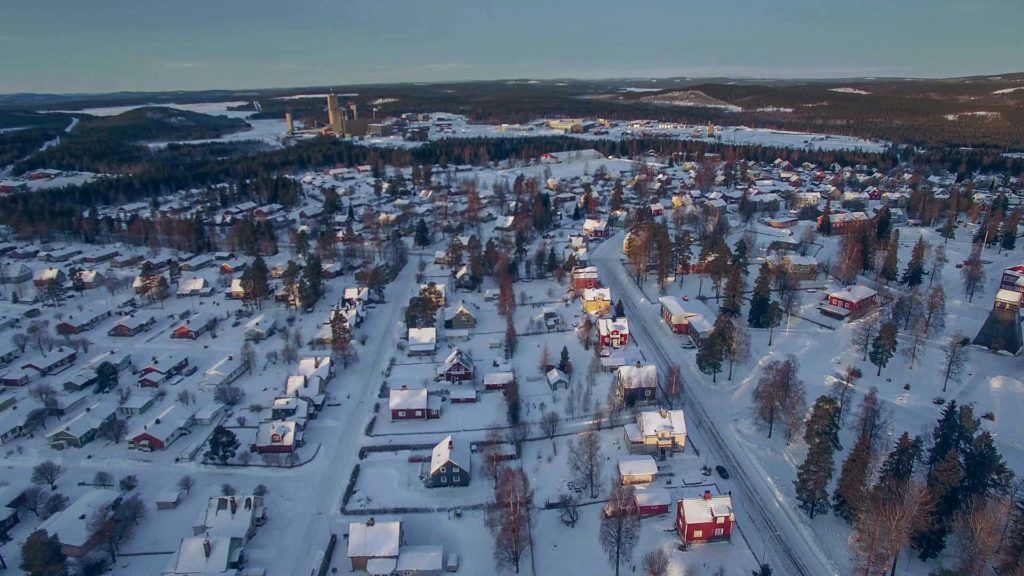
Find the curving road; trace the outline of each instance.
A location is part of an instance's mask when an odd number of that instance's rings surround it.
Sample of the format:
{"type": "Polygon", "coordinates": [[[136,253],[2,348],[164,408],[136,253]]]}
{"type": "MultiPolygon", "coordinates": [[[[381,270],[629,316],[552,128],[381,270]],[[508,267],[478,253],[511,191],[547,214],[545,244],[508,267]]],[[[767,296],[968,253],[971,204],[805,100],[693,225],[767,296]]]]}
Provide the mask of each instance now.
{"type": "Polygon", "coordinates": [[[809,576],[838,575],[838,570],[806,527],[795,516],[796,512],[782,500],[787,497],[766,480],[762,469],[743,450],[734,446],[734,439],[724,437],[704,405],[700,385],[694,383],[696,373],[692,351],[684,351],[679,345],[679,337],[673,334],[661,320],[658,301],[652,303],[628,276],[620,259],[621,233],[606,240],[592,252],[591,263],[598,267],[602,282],[612,290],[613,298],[621,299],[630,322],[632,336],[649,360],[657,364],[663,378],[669,365],[679,363],[684,380],[683,397],[688,433],[702,448],[701,456],[711,463],[724,465],[730,472],[730,479],[719,484],[731,488],[736,504],[736,513],[755,555],[760,561],[769,563],[776,574],[787,576],[809,576]],[[694,376],[687,381],[687,374],[694,376]]]}

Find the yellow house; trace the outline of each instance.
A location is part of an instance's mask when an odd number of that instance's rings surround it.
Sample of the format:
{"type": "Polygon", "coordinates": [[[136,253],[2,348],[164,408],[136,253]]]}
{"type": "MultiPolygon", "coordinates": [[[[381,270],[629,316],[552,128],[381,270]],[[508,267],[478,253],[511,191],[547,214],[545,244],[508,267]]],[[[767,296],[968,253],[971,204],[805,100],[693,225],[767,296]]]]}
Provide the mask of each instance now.
{"type": "Polygon", "coordinates": [[[586,313],[599,315],[603,315],[607,313],[611,310],[612,304],[610,289],[606,288],[585,288],[582,297],[583,308],[586,313]]]}

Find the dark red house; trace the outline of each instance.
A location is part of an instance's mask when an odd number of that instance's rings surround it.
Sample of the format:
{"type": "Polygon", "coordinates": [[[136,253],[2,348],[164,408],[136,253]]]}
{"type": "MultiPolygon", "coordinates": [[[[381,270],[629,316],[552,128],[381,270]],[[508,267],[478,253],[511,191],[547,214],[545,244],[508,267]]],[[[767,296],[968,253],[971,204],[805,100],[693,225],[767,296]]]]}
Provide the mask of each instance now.
{"type": "Polygon", "coordinates": [[[472,359],[465,353],[456,348],[454,348],[445,361],[440,370],[440,374],[446,382],[463,382],[472,381],[474,377],[474,365],[472,359]]]}
{"type": "Polygon", "coordinates": [[[576,291],[581,291],[585,289],[592,289],[600,287],[598,272],[596,267],[577,268],[572,271],[572,288],[576,291]]]}
{"type": "Polygon", "coordinates": [[[678,532],[684,544],[688,545],[698,543],[730,540],[735,522],[735,516],[730,495],[713,496],[711,490],[706,490],[701,497],[680,499],[677,503],[677,524],[678,532]]]}
{"type": "Polygon", "coordinates": [[[827,303],[822,303],[819,309],[823,314],[840,319],[857,318],[875,306],[877,302],[877,291],[862,285],[856,286],[848,286],[842,290],[828,294],[827,303]]]}

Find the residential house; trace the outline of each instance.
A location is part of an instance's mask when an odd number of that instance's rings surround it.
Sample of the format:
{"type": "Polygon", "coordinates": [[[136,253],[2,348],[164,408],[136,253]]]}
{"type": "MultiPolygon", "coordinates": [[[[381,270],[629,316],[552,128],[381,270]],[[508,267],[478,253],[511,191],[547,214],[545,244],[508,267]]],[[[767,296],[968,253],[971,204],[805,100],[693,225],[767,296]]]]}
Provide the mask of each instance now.
{"type": "Polygon", "coordinates": [[[141,387],[156,387],[165,382],[178,375],[188,367],[189,363],[188,357],[182,354],[171,352],[158,357],[154,357],[149,363],[142,366],[138,373],[138,382],[141,387]]]}
{"type": "Polygon", "coordinates": [[[557,368],[552,368],[546,372],[546,378],[550,388],[556,391],[559,387],[567,389],[569,384],[569,379],[565,372],[557,368]]]}
{"type": "Polygon", "coordinates": [[[298,397],[289,396],[287,397],[279,397],[275,399],[271,407],[270,420],[288,420],[295,421],[300,429],[305,428],[306,423],[312,416],[313,412],[309,401],[298,397]]]}
{"type": "Polygon", "coordinates": [[[199,313],[185,320],[185,323],[179,325],[172,330],[170,338],[175,339],[187,339],[196,340],[202,335],[211,330],[216,321],[215,317],[207,315],[203,313],[199,313]]]}
{"type": "Polygon", "coordinates": [[[117,417],[117,406],[112,403],[101,401],[95,401],[71,419],[66,420],[46,434],[47,441],[50,447],[56,449],[62,449],[70,447],[80,448],[95,439],[101,427],[117,417]]]}
{"type": "Polygon", "coordinates": [[[583,232],[586,237],[591,238],[604,238],[608,236],[608,224],[606,220],[588,219],[585,220],[583,227],[583,232]]]}
{"type": "Polygon", "coordinates": [[[452,351],[438,370],[438,377],[443,379],[448,382],[454,382],[461,383],[473,380],[475,374],[473,361],[468,355],[456,347],[452,351]]]}
{"type": "Polygon", "coordinates": [[[436,445],[432,452],[429,471],[426,483],[428,487],[468,486],[470,482],[471,465],[469,445],[461,439],[456,439],[449,435],[436,445]]]}
{"type": "Polygon", "coordinates": [[[179,281],[177,292],[177,297],[210,296],[213,294],[213,288],[205,278],[197,276],[179,281]]]}
{"type": "Polygon", "coordinates": [[[227,411],[227,407],[219,402],[207,402],[199,407],[195,413],[194,417],[196,424],[206,426],[211,425],[219,420],[227,411]]]}
{"type": "Polygon", "coordinates": [[[655,402],[658,397],[659,380],[656,364],[641,365],[638,359],[634,365],[623,365],[616,370],[616,381],[619,395],[627,406],[655,402]]]}
{"type": "Polygon", "coordinates": [[[23,263],[18,262],[14,262],[0,267],[0,284],[18,284],[26,282],[33,279],[33,274],[31,269],[23,263]]]}
{"type": "Polygon", "coordinates": [[[33,275],[33,284],[39,289],[43,289],[51,285],[56,284],[61,285],[67,282],[67,278],[64,272],[57,268],[44,268],[35,271],[33,275]]]}
{"type": "Polygon", "coordinates": [[[494,372],[486,374],[483,379],[484,388],[487,390],[502,390],[515,383],[515,377],[513,372],[509,371],[503,371],[501,372],[494,372]]]}
{"type": "Polygon", "coordinates": [[[134,448],[145,451],[164,450],[181,436],[187,434],[194,423],[194,411],[176,403],[168,406],[158,413],[139,429],[129,433],[128,437],[131,444],[134,448]]]}
{"type": "Polygon", "coordinates": [[[254,536],[258,527],[264,524],[266,520],[266,511],[262,497],[254,495],[233,495],[231,496],[216,496],[209,498],[206,508],[201,512],[193,526],[193,535],[197,536],[205,534],[212,536],[236,538],[246,541],[254,536]]]}
{"type": "Polygon", "coordinates": [[[212,255],[204,253],[205,254],[199,254],[180,264],[180,269],[184,271],[194,271],[213,265],[214,261],[212,255]]]}
{"type": "Polygon", "coordinates": [[[377,522],[374,518],[370,518],[366,523],[349,523],[347,555],[351,564],[351,571],[361,570],[374,574],[391,574],[396,570],[400,547],[404,544],[404,538],[401,521],[377,522]]]}
{"type": "Polygon", "coordinates": [[[440,418],[440,398],[436,396],[430,396],[425,388],[411,389],[403,385],[401,389],[393,389],[389,391],[389,408],[392,420],[422,420],[440,418]]]}
{"type": "Polygon", "coordinates": [[[590,266],[591,267],[577,268],[572,271],[571,277],[572,277],[571,283],[573,291],[580,292],[586,289],[593,289],[601,287],[597,269],[596,267],[590,266]]]}
{"type": "Polygon", "coordinates": [[[161,574],[161,576],[238,576],[245,563],[245,540],[238,538],[201,535],[181,539],[179,547],[171,563],[161,574]]]}
{"type": "Polygon", "coordinates": [[[598,339],[601,346],[615,348],[620,348],[628,345],[629,335],[629,329],[628,320],[624,317],[618,318],[601,318],[597,320],[598,335],[598,339]]]}
{"type": "Polygon", "coordinates": [[[669,410],[664,408],[657,411],[644,411],[637,415],[636,423],[630,423],[625,426],[625,435],[630,449],[634,451],[647,452],[655,451],[663,455],[676,449],[685,450],[687,433],[684,414],[682,410],[669,410]]]}
{"type": "Polygon", "coordinates": [[[822,314],[842,320],[859,318],[872,309],[877,304],[877,291],[862,285],[855,286],[848,286],[842,290],[828,294],[826,301],[819,304],[819,310],[822,314]]]}
{"type": "Polygon", "coordinates": [[[156,401],[156,397],[148,394],[133,394],[123,401],[118,408],[118,416],[125,419],[142,414],[149,410],[156,401]]]}
{"type": "Polygon", "coordinates": [[[102,489],[94,489],[85,493],[63,510],[54,514],[39,525],[39,529],[56,536],[61,546],[61,552],[66,556],[73,558],[81,558],[102,544],[102,535],[91,524],[98,511],[105,508],[116,508],[122,497],[116,490],[102,489]]]}
{"type": "Polygon", "coordinates": [[[610,289],[606,288],[591,288],[583,290],[582,299],[583,308],[585,313],[601,316],[610,312],[612,307],[612,302],[610,289]]]}
{"type": "Polygon", "coordinates": [[[408,341],[407,352],[409,356],[432,356],[436,349],[436,340],[437,342],[436,328],[432,327],[426,328],[409,328],[408,333],[408,341]]]}
{"type": "Polygon", "coordinates": [[[440,576],[443,570],[454,572],[458,566],[457,557],[453,554],[449,556],[457,559],[453,565],[450,558],[448,566],[445,566],[443,548],[437,545],[425,545],[423,546],[404,546],[400,547],[395,569],[394,576],[440,576]]]}
{"type": "Polygon", "coordinates": [[[214,389],[218,386],[230,384],[232,383],[249,370],[250,366],[240,355],[237,359],[234,355],[228,355],[219,360],[212,366],[204,372],[200,385],[200,389],[214,389]]]}
{"type": "Polygon", "coordinates": [[[257,453],[263,454],[276,453],[292,453],[303,444],[302,436],[303,432],[294,420],[273,420],[268,422],[263,422],[259,424],[254,447],[257,453]]]}
{"type": "Polygon", "coordinates": [[[710,490],[705,490],[701,496],[678,500],[676,522],[679,536],[685,545],[718,541],[727,541],[731,539],[735,517],[731,495],[722,495],[714,496],[710,490]]]}
{"type": "Polygon", "coordinates": [[[444,324],[446,329],[471,329],[476,327],[476,318],[468,308],[462,302],[456,307],[446,309],[444,324]]]}
{"type": "Polygon", "coordinates": [[[672,498],[668,489],[644,485],[634,487],[634,500],[638,513],[640,517],[649,517],[668,513],[672,502],[672,498]]]}
{"type": "Polygon", "coordinates": [[[58,323],[55,327],[56,332],[60,335],[73,335],[82,333],[92,329],[101,322],[112,315],[111,309],[86,309],[82,311],[76,311],[70,314],[66,315],[65,319],[58,323]]]}
{"type": "Polygon", "coordinates": [[[37,355],[23,364],[22,368],[34,370],[42,376],[56,374],[70,367],[77,360],[77,355],[74,349],[62,346],[53,349],[46,355],[37,355]]]}
{"type": "Polygon", "coordinates": [[[245,340],[258,342],[264,340],[275,333],[277,328],[277,323],[275,318],[269,317],[265,314],[260,314],[250,320],[244,325],[245,330],[244,335],[245,340]]]}
{"type": "Polygon", "coordinates": [[[818,272],[818,267],[816,259],[812,256],[786,255],[781,261],[791,268],[798,280],[813,280],[817,278],[818,272]]]}
{"type": "Polygon", "coordinates": [[[137,315],[139,316],[124,317],[120,318],[114,326],[108,331],[108,335],[114,337],[132,337],[149,329],[155,322],[155,318],[151,316],[137,315]]]}

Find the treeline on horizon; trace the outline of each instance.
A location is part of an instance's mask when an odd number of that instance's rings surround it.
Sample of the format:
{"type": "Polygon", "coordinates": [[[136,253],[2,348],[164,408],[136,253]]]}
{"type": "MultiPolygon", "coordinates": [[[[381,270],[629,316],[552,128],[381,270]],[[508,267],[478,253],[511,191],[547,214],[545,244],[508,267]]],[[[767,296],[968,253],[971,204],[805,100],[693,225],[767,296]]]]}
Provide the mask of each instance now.
{"type": "Polygon", "coordinates": [[[212,157],[209,150],[229,151],[235,148],[225,143],[168,146],[165,150],[147,151],[149,157],[137,169],[119,176],[99,178],[81,185],[9,195],[0,199],[0,221],[25,235],[73,230],[75,219],[91,207],[116,205],[153,198],[180,190],[201,188],[224,183],[236,185],[241,182],[293,174],[312,169],[369,165],[377,176],[386,176],[385,167],[429,164],[443,168],[456,164],[484,165],[494,161],[535,159],[543,153],[593,148],[608,156],[636,158],[650,151],[663,155],[699,160],[709,153],[720,154],[723,159],[769,162],[781,158],[797,163],[808,161],[824,166],[836,162],[845,165],[865,164],[884,171],[902,162],[911,162],[938,170],[949,170],[965,175],[978,170],[1020,172],[1024,162],[979,150],[967,152],[949,151],[899,157],[895,152],[882,154],[853,151],[804,151],[761,146],[737,146],[664,138],[628,140],[583,140],[571,137],[530,137],[451,139],[429,142],[415,148],[379,148],[330,137],[320,137],[278,150],[256,152],[249,155],[212,157]]]}

